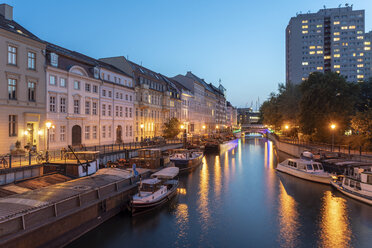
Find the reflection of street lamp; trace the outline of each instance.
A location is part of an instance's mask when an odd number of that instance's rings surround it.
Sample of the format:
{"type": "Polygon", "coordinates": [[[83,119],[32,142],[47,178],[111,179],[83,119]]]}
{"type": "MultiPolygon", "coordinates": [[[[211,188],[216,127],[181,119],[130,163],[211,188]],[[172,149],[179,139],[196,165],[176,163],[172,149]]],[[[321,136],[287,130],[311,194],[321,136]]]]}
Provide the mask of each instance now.
{"type": "Polygon", "coordinates": [[[331,124],[330,128],[331,126],[332,136],[332,146],[331,150],[333,153],[334,147],[334,131],[336,127],[336,125],[335,124],[331,124]]]}
{"type": "Polygon", "coordinates": [[[52,126],[52,123],[51,122],[47,122],[46,124],[47,130],[47,143],[46,158],[46,162],[50,161],[49,160],[49,141],[50,137],[49,135],[49,131],[52,126]]]}

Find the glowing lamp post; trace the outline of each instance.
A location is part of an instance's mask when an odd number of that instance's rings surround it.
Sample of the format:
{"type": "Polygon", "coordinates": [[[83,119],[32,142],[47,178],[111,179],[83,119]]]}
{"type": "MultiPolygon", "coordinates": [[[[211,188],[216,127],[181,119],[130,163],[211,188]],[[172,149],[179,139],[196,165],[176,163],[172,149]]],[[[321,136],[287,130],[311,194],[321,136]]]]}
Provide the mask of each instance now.
{"type": "Polygon", "coordinates": [[[143,141],[143,132],[144,124],[140,124],[141,132],[141,141],[143,141]]]}
{"type": "Polygon", "coordinates": [[[331,150],[333,153],[334,147],[334,134],[336,126],[335,124],[331,124],[330,128],[331,126],[332,136],[332,145],[331,150]]]}

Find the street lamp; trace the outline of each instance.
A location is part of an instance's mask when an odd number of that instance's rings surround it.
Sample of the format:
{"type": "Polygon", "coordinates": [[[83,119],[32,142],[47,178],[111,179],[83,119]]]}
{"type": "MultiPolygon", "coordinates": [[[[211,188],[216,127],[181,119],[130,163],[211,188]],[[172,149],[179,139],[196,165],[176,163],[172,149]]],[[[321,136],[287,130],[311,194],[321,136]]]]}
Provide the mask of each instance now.
{"type": "Polygon", "coordinates": [[[141,141],[143,141],[143,132],[144,124],[140,124],[141,132],[141,141]]]}
{"type": "Polygon", "coordinates": [[[331,127],[330,125],[332,132],[332,146],[331,150],[333,153],[334,147],[334,131],[336,127],[336,125],[335,124],[331,124],[331,127]]]}
{"type": "Polygon", "coordinates": [[[285,129],[288,130],[289,128],[289,126],[287,125],[285,125],[285,129]]]}

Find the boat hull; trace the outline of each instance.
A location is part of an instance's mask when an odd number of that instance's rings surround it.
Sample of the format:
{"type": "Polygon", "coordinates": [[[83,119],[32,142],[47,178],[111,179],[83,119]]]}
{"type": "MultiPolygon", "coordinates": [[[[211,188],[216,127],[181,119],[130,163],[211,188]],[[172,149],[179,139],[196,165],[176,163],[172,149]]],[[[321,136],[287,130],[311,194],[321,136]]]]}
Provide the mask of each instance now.
{"type": "Polygon", "coordinates": [[[326,184],[330,184],[331,180],[331,177],[325,177],[309,173],[306,173],[302,171],[293,169],[287,167],[282,165],[279,162],[276,169],[281,172],[286,173],[293,176],[310,181],[326,184]]]}
{"type": "Polygon", "coordinates": [[[372,198],[366,198],[369,196],[365,196],[359,193],[351,191],[351,190],[346,189],[340,185],[340,183],[333,181],[331,181],[331,185],[339,191],[349,197],[365,203],[371,205],[372,205],[372,198]]]}
{"type": "Polygon", "coordinates": [[[171,162],[173,162],[175,166],[179,168],[181,172],[191,170],[197,167],[202,163],[203,155],[202,153],[201,155],[193,159],[171,159],[171,162]]]}
{"type": "Polygon", "coordinates": [[[132,200],[129,206],[133,216],[153,210],[155,208],[159,207],[168,202],[176,195],[179,183],[177,181],[177,183],[173,185],[171,189],[160,199],[159,200],[147,203],[134,203],[132,200]]]}

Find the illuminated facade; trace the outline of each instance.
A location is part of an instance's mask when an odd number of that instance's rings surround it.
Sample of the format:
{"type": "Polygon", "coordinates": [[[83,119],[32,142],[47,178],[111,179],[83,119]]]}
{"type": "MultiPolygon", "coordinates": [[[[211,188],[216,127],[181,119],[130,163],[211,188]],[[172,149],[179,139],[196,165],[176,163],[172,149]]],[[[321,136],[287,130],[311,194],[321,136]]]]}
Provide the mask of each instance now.
{"type": "Polygon", "coordinates": [[[365,62],[364,39],[365,31],[364,10],[352,10],[351,6],[337,8],[321,9],[317,13],[299,14],[295,17],[292,17],[286,29],[286,82],[297,84],[308,78],[309,74],[313,72],[321,72],[334,71],[345,77],[349,81],[354,82],[363,80],[368,73],[364,67],[365,62]]]}
{"type": "Polygon", "coordinates": [[[6,4],[0,4],[0,59],[0,106],[0,154],[6,154],[15,149],[15,143],[20,141],[20,148],[24,149],[24,146],[34,146],[38,149],[44,149],[45,145],[45,108],[46,104],[45,100],[45,57],[43,53],[46,47],[44,42],[21,26],[13,20],[13,8],[6,4]]]}
{"type": "Polygon", "coordinates": [[[372,31],[371,31],[365,34],[364,48],[365,56],[365,70],[366,76],[365,74],[366,80],[372,77],[372,31]]]}

